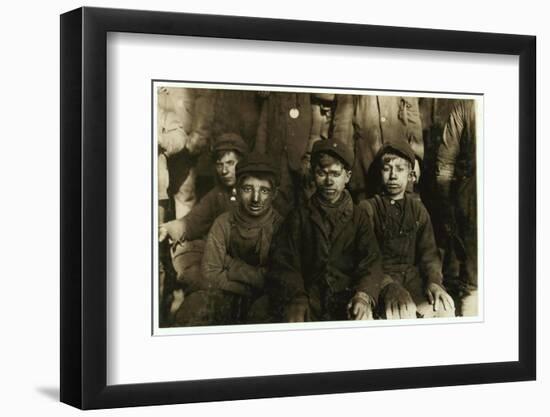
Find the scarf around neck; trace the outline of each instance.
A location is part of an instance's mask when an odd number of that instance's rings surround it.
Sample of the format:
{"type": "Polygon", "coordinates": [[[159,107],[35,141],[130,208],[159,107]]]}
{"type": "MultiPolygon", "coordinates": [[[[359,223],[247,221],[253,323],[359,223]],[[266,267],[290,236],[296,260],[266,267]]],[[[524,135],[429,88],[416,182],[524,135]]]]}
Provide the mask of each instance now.
{"type": "Polygon", "coordinates": [[[322,215],[322,217],[329,228],[330,235],[338,222],[342,221],[349,213],[353,208],[353,201],[348,190],[344,189],[341,197],[337,202],[333,203],[325,202],[318,194],[314,194],[313,201],[314,206],[319,210],[322,215]]]}
{"type": "Polygon", "coordinates": [[[272,208],[260,218],[252,217],[243,212],[240,206],[232,213],[232,226],[239,234],[244,239],[252,239],[256,238],[255,252],[258,254],[260,260],[260,264],[265,264],[267,258],[273,234],[274,224],[276,220],[276,213],[272,208]]]}

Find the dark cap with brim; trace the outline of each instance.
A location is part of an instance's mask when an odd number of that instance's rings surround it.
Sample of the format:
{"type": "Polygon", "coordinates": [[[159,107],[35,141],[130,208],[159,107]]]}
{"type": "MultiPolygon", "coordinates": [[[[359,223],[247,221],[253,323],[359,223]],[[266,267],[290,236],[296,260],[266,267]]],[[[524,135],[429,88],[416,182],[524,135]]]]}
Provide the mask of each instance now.
{"type": "Polygon", "coordinates": [[[342,162],[343,162],[347,169],[351,169],[353,165],[354,159],[354,155],[352,150],[351,150],[341,142],[337,140],[333,139],[328,139],[324,140],[320,140],[315,143],[312,150],[312,160],[316,154],[323,153],[329,154],[334,156],[342,162]]]}
{"type": "Polygon", "coordinates": [[[248,146],[244,141],[241,136],[235,133],[224,133],[216,138],[215,142],[213,146],[212,151],[216,153],[220,151],[236,151],[245,156],[248,152],[248,146]]]}
{"type": "Polygon", "coordinates": [[[381,159],[383,155],[388,154],[394,154],[399,156],[405,159],[410,162],[412,167],[414,167],[416,159],[415,155],[410,145],[404,140],[400,141],[388,141],[384,143],[380,149],[377,154],[377,159],[381,159]]]}
{"type": "Polygon", "coordinates": [[[272,175],[274,178],[276,183],[279,184],[279,172],[278,168],[274,165],[272,161],[272,157],[264,154],[256,153],[256,152],[248,155],[239,162],[236,167],[236,175],[238,179],[245,174],[253,174],[258,173],[272,175]]]}

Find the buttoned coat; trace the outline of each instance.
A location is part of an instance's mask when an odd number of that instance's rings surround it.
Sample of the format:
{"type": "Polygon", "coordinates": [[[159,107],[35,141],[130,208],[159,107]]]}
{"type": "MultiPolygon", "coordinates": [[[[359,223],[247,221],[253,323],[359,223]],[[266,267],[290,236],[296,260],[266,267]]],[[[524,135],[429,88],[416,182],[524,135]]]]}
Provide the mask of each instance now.
{"type": "Polygon", "coordinates": [[[346,319],[346,306],[356,291],[367,292],[375,301],[378,297],[382,280],[381,257],[376,239],[365,212],[354,205],[350,199],[348,205],[341,210],[339,219],[329,237],[321,212],[311,200],[300,206],[289,214],[274,239],[272,245],[270,266],[266,285],[275,304],[283,309],[291,303],[301,303],[309,307],[317,319],[346,319]]]}

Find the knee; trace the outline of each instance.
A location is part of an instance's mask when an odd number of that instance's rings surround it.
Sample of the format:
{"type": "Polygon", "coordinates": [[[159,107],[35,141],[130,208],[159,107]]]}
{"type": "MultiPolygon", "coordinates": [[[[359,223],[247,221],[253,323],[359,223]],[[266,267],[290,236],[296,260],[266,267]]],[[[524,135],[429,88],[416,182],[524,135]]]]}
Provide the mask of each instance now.
{"type": "Polygon", "coordinates": [[[423,318],[450,318],[455,317],[455,309],[449,310],[445,310],[444,306],[440,303],[438,307],[438,311],[434,310],[434,306],[427,301],[417,304],[417,313],[423,318]]]}

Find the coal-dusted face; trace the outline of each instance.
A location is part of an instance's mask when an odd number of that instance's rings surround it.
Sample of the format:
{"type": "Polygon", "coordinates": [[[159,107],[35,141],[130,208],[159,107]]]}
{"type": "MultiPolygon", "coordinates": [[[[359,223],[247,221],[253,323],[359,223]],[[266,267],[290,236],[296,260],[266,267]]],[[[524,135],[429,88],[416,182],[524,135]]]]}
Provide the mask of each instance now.
{"type": "Polygon", "coordinates": [[[351,171],[347,170],[341,162],[334,158],[326,158],[322,157],[314,168],[314,176],[318,195],[324,200],[330,203],[336,203],[341,197],[347,184],[350,180],[351,176],[351,171]]]}
{"type": "Polygon", "coordinates": [[[270,210],[275,193],[272,184],[269,180],[256,177],[252,175],[248,175],[239,181],[238,193],[240,206],[247,215],[254,217],[260,217],[270,210]]]}
{"type": "Polygon", "coordinates": [[[228,151],[223,153],[217,158],[215,163],[216,171],[218,178],[222,184],[228,187],[234,187],[236,183],[236,166],[239,161],[239,156],[236,152],[232,151],[228,151]]]}
{"type": "Polygon", "coordinates": [[[382,156],[382,170],[381,168],[382,181],[385,192],[394,199],[402,199],[407,188],[408,182],[412,180],[412,170],[411,163],[407,160],[397,155],[388,153],[382,156]]]}

